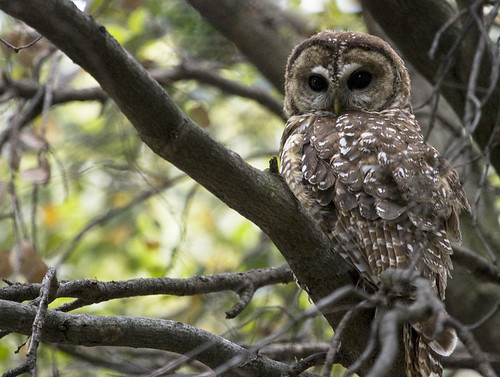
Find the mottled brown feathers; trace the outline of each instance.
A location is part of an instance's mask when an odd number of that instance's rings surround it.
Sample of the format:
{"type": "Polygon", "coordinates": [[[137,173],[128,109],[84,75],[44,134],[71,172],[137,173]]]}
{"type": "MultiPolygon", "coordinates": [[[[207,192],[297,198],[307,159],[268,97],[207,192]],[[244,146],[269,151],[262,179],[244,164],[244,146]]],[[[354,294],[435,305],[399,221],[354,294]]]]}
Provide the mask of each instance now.
{"type": "MultiPolygon", "coordinates": [[[[402,61],[386,43],[375,37],[360,33],[323,32],[299,45],[289,58],[286,76],[285,114],[289,117],[280,146],[281,173],[297,198],[313,216],[330,239],[336,250],[357,270],[367,286],[375,289],[379,284],[380,273],[389,268],[407,268],[414,260],[418,270],[428,279],[437,296],[444,299],[448,276],[452,268],[450,235],[460,241],[458,214],[463,208],[469,207],[455,170],[435,149],[424,141],[421,131],[411,111],[408,75],[402,61]],[[310,76],[318,77],[325,86],[311,85],[310,76]],[[355,75],[361,76],[360,81],[352,83],[355,75]]],[[[449,354],[455,345],[456,335],[446,330],[440,339],[428,340],[427,322],[409,327],[405,331],[407,362],[409,376],[429,376],[430,371],[440,375],[439,355],[449,354]]]]}

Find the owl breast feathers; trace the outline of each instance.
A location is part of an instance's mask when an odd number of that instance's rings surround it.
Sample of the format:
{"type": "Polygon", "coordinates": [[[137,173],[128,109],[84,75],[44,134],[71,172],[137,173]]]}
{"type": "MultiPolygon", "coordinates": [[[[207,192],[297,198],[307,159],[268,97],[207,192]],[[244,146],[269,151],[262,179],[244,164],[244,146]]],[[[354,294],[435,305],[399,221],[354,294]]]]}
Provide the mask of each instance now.
{"type": "MultiPolygon", "coordinates": [[[[458,214],[462,208],[470,209],[455,170],[434,148],[425,142],[411,109],[409,76],[402,61],[386,43],[375,37],[360,33],[346,33],[327,31],[316,35],[297,46],[289,58],[286,75],[284,112],[288,119],[280,147],[281,173],[297,198],[318,222],[331,241],[335,249],[356,269],[367,286],[377,287],[381,273],[388,268],[408,268],[412,263],[429,281],[437,296],[444,299],[448,276],[452,267],[450,235],[460,242],[458,214]]],[[[413,349],[417,360],[422,352],[447,355],[455,348],[456,336],[451,332],[443,335],[443,339],[427,339],[422,324],[414,324],[415,333],[409,333],[405,338],[413,349]]],[[[407,372],[413,376],[428,376],[431,371],[440,375],[440,366],[432,366],[434,355],[416,372],[407,372]]],[[[407,352],[407,360],[410,364],[412,355],[407,352]]]]}

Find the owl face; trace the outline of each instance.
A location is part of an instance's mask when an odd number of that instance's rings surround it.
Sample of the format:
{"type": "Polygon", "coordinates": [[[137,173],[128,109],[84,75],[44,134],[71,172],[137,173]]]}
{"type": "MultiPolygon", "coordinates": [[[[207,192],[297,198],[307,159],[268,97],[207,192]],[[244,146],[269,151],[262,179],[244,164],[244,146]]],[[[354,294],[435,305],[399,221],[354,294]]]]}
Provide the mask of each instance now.
{"type": "Polygon", "coordinates": [[[410,108],[409,77],[403,62],[387,43],[376,37],[362,33],[324,31],[314,36],[296,47],[288,60],[286,75],[284,112],[287,117],[295,115],[318,112],[330,112],[336,116],[345,111],[351,110],[378,111],[391,108],[410,108]]]}

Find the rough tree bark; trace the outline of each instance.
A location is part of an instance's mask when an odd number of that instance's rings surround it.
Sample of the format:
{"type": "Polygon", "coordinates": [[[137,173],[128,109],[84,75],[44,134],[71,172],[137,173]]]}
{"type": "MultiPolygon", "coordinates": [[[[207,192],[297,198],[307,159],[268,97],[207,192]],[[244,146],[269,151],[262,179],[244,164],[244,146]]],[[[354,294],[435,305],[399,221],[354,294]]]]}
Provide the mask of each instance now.
{"type": "MultiPolygon", "coordinates": [[[[122,346],[138,348],[150,348],[159,349],[186,355],[193,353],[197,359],[214,370],[228,362],[243,364],[237,369],[242,373],[254,376],[260,375],[274,377],[280,377],[287,368],[282,364],[260,355],[253,354],[247,350],[216,335],[200,329],[174,321],[139,317],[119,316],[106,316],[69,314],[49,309],[45,318],[42,340],[58,344],[73,344],[90,347],[97,346],[122,346]]],[[[37,312],[35,307],[8,301],[0,300],[2,315],[0,322],[2,329],[30,335],[31,327],[37,312]]],[[[225,377],[237,377],[242,375],[237,372],[225,371],[220,374],[225,377]]]]}

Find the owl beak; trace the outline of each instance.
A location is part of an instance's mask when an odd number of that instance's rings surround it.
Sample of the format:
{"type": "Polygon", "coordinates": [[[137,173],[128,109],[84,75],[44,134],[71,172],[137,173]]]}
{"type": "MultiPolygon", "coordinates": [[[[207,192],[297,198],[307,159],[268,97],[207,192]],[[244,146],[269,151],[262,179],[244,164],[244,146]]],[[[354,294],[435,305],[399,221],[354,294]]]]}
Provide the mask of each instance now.
{"type": "Polygon", "coordinates": [[[334,101],[334,111],[337,116],[339,115],[342,109],[342,104],[340,100],[341,99],[335,98],[334,101]]]}

